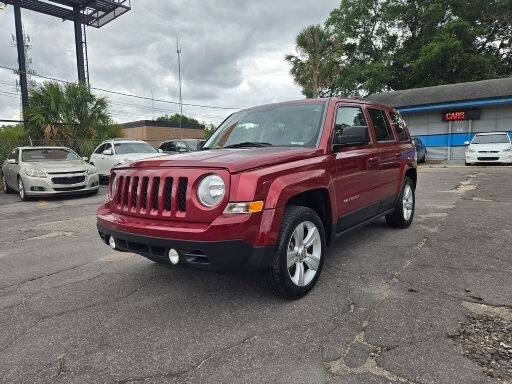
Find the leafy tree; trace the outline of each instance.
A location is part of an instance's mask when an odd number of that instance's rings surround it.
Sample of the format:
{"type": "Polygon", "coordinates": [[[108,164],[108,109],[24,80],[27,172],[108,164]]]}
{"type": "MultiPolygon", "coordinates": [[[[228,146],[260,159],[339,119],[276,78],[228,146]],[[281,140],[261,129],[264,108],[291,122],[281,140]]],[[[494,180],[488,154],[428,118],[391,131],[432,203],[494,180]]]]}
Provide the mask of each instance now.
{"type": "Polygon", "coordinates": [[[28,132],[33,139],[40,140],[45,139],[67,141],[78,141],[86,139],[103,139],[114,136],[120,136],[120,128],[114,124],[108,111],[108,102],[106,98],[94,95],[86,86],[77,84],[68,84],[62,85],[56,82],[47,82],[31,91],[29,102],[29,107],[26,113],[28,132]]]}
{"type": "MultiPolygon", "coordinates": [[[[180,113],[176,113],[172,115],[167,115],[161,116],[156,119],[158,121],[163,121],[173,123],[179,123],[180,121],[180,113]]],[[[187,124],[200,124],[199,121],[192,117],[184,116],[186,115],[181,115],[181,122],[187,124]]]]}
{"type": "Polygon", "coordinates": [[[334,80],[332,75],[340,70],[335,40],[333,42],[332,35],[320,25],[310,25],[300,32],[296,38],[296,48],[298,56],[290,54],[285,56],[285,60],[289,62],[292,66],[290,72],[294,78],[295,82],[303,88],[303,94],[309,97],[318,97],[333,86],[334,80]]]}
{"type": "MultiPolygon", "coordinates": [[[[325,29],[333,35],[333,45],[343,48],[342,65],[332,67],[335,72],[328,75],[335,82],[322,88],[320,93],[344,94],[350,93],[362,96],[378,91],[403,89],[511,76],[512,68],[512,0],[341,0],[339,7],[332,11],[325,24],[325,29]]],[[[309,90],[308,85],[294,74],[295,79],[303,88],[305,94],[309,90]]],[[[332,55],[321,55],[322,64],[332,62],[332,55]]]]}

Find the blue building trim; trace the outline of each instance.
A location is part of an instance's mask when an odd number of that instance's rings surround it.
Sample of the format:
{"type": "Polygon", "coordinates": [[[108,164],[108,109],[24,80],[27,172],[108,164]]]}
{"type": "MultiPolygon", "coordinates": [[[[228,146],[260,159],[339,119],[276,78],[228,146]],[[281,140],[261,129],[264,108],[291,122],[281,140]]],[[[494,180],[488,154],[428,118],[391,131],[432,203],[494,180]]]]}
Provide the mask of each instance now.
{"type": "MultiPolygon", "coordinates": [[[[420,138],[426,147],[434,148],[437,147],[460,147],[465,145],[464,142],[467,141],[471,141],[475,134],[480,133],[476,132],[471,133],[467,132],[467,133],[438,134],[432,135],[414,135],[414,137],[420,138]]],[[[512,131],[507,133],[512,139],[512,131]]]]}
{"type": "Polygon", "coordinates": [[[499,98],[483,99],[467,101],[460,101],[443,103],[433,104],[429,104],[417,106],[405,107],[397,108],[400,112],[404,114],[425,112],[432,111],[439,111],[452,109],[459,108],[468,108],[488,106],[498,106],[512,104],[512,97],[508,97],[506,98],[499,98]]]}

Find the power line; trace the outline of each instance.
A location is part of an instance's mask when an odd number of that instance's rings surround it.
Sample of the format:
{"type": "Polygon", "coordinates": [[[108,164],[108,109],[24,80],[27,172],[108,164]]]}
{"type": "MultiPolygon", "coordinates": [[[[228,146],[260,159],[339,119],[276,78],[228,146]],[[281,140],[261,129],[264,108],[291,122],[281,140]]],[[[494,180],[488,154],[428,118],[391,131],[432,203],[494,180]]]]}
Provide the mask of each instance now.
{"type": "MultiPolygon", "coordinates": [[[[180,105],[181,103],[163,99],[153,99],[149,97],[142,96],[116,91],[95,87],[91,87],[89,88],[98,91],[129,97],[145,100],[154,101],[176,105],[180,105]]],[[[215,109],[232,110],[236,110],[243,109],[240,107],[233,107],[215,106],[196,104],[186,103],[181,104],[185,106],[208,108],[215,109]]],[[[75,84],[72,82],[47,76],[36,74],[31,74],[29,75],[36,77],[42,78],[48,80],[66,83],[69,84],[75,84]]],[[[16,73],[20,73],[20,71],[8,66],[0,65],[0,69],[10,70],[16,73]]]]}

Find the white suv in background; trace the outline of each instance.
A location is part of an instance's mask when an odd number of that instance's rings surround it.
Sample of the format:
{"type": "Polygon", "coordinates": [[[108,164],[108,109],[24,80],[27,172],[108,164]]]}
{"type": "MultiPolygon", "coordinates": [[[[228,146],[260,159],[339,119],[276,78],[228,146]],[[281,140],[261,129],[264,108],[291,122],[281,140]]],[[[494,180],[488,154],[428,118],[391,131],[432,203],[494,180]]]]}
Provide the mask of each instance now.
{"type": "Polygon", "coordinates": [[[116,166],[134,161],[161,155],[151,145],[141,140],[127,139],[111,139],[102,142],[95,150],[90,157],[90,163],[94,165],[101,177],[109,177],[111,169],[116,166]]]}
{"type": "Polygon", "coordinates": [[[479,133],[474,136],[471,142],[465,142],[468,147],[465,154],[465,164],[470,165],[478,163],[499,163],[512,164],[512,143],[509,134],[506,132],[489,132],[487,133],[479,133]]]}

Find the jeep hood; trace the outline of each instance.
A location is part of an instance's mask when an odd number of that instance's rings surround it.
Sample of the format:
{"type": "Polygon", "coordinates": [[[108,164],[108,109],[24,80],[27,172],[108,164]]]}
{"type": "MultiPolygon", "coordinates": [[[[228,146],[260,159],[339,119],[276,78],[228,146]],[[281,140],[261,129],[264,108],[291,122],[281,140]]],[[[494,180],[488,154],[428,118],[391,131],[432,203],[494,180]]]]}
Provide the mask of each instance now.
{"type": "Polygon", "coordinates": [[[270,166],[288,162],[296,161],[321,155],[323,150],[315,148],[264,147],[266,148],[217,149],[216,149],[172,155],[138,161],[130,164],[130,167],[140,168],[167,167],[193,167],[216,168],[225,168],[231,173],[241,172],[246,170],[270,166]]]}

